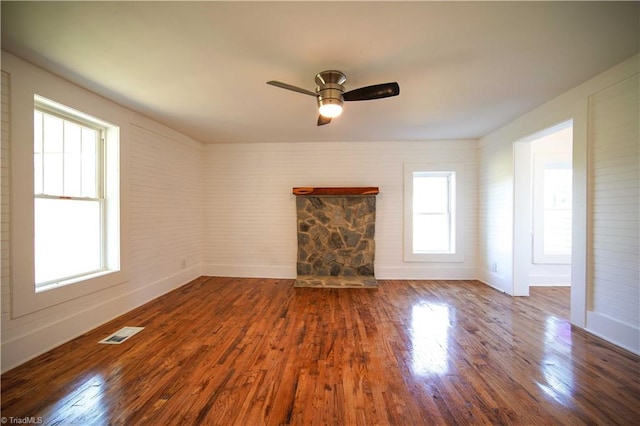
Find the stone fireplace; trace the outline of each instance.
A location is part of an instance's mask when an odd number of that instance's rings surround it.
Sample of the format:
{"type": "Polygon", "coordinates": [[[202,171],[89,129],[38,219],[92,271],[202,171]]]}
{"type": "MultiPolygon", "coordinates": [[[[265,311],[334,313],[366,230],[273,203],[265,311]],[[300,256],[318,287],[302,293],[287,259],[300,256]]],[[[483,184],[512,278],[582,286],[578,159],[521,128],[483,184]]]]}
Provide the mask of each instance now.
{"type": "Polygon", "coordinates": [[[293,188],[293,193],[296,197],[298,250],[297,255],[297,278],[294,285],[300,287],[356,288],[377,288],[377,281],[374,274],[376,196],[379,192],[377,187],[349,187],[347,188],[293,188]]]}

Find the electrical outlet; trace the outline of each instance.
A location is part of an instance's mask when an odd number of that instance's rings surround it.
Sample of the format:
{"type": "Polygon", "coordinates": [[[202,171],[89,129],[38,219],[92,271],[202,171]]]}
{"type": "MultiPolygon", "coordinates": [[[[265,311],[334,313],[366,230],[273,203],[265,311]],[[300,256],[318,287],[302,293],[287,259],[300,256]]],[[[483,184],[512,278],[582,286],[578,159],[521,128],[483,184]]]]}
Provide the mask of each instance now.
{"type": "Polygon", "coordinates": [[[182,262],[181,266],[183,270],[184,269],[186,268],[186,259],[183,259],[182,262]]]}

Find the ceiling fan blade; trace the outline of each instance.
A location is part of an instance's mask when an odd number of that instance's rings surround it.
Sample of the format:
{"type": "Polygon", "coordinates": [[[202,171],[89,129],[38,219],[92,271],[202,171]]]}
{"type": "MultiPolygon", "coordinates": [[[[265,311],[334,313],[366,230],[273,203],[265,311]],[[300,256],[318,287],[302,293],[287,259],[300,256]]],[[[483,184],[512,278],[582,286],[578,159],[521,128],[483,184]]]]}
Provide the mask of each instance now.
{"type": "Polygon", "coordinates": [[[289,90],[308,95],[312,96],[317,97],[316,93],[306,89],[301,88],[277,81],[268,81],[267,84],[277,87],[289,90]]]}
{"type": "Polygon", "coordinates": [[[331,118],[320,115],[318,117],[317,126],[325,125],[330,123],[331,122],[331,118]]]}
{"type": "Polygon", "coordinates": [[[357,101],[378,99],[395,96],[399,95],[400,89],[397,82],[393,82],[389,83],[386,83],[363,87],[346,92],[343,95],[344,101],[357,101]]]}

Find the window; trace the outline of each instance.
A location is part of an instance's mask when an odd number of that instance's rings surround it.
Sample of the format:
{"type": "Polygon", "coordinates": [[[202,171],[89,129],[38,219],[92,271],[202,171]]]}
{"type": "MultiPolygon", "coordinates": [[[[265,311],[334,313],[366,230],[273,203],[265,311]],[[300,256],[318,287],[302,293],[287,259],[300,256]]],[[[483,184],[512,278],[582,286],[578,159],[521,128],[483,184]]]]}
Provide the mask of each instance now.
{"type": "Polygon", "coordinates": [[[107,145],[107,133],[110,127],[101,121],[42,98],[36,97],[34,111],[34,252],[36,292],[59,286],[73,283],[118,269],[119,261],[118,241],[119,237],[118,221],[113,219],[117,214],[117,199],[107,191],[107,182],[117,183],[117,173],[109,173],[107,157],[110,150],[107,145]]]}
{"type": "Polygon", "coordinates": [[[567,264],[571,263],[572,213],[572,163],[565,158],[568,154],[537,153],[534,158],[534,191],[533,214],[533,261],[537,264],[567,264]]]}
{"type": "Polygon", "coordinates": [[[448,253],[455,252],[455,219],[454,215],[455,209],[455,172],[447,171],[443,172],[413,172],[413,249],[413,253],[448,253]]]}
{"type": "Polygon", "coordinates": [[[459,227],[458,200],[456,188],[459,171],[463,168],[459,165],[434,165],[406,164],[405,172],[405,261],[431,261],[436,262],[463,261],[459,248],[459,227]]]}

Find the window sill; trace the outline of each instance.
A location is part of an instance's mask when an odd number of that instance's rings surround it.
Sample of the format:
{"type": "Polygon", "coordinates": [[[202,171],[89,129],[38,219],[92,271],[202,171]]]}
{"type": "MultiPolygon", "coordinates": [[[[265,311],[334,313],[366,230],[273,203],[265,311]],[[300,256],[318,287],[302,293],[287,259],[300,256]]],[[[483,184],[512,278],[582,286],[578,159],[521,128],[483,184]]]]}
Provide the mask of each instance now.
{"type": "Polygon", "coordinates": [[[93,273],[87,274],[69,279],[43,285],[36,288],[36,293],[41,293],[74,284],[79,283],[111,274],[118,272],[117,270],[104,270],[93,273]]]}
{"type": "Polygon", "coordinates": [[[404,258],[404,262],[419,263],[464,263],[464,257],[462,253],[405,253],[404,258]]]}

